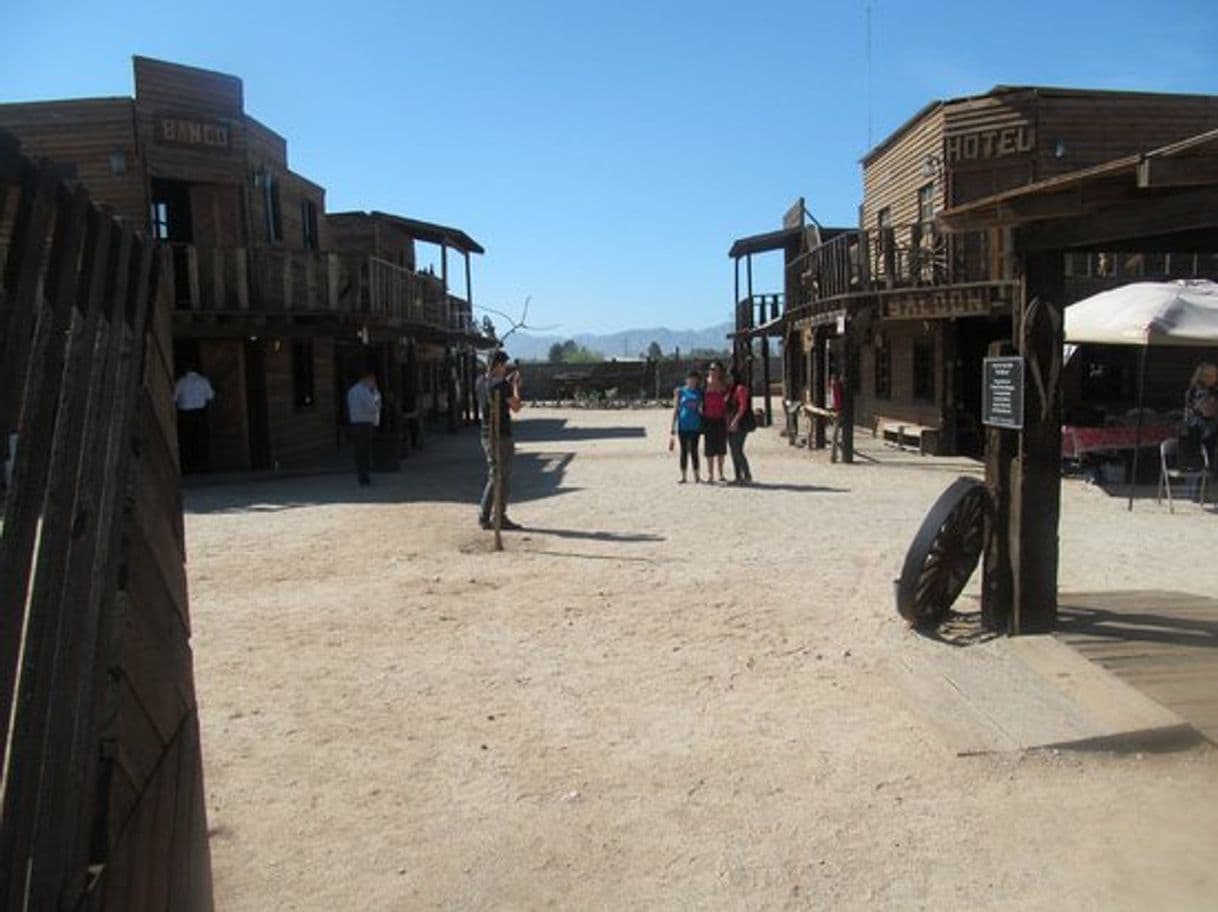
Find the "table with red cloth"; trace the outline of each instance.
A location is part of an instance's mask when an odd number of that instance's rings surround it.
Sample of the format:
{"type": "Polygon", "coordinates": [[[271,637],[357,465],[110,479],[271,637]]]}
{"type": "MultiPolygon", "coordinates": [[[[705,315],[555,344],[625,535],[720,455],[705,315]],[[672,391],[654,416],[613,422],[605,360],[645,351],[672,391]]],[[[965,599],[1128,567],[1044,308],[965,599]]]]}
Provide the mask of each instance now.
{"type": "MultiPolygon", "coordinates": [[[[1139,437],[1138,428],[1133,425],[1090,427],[1062,425],[1062,458],[1076,458],[1090,452],[1134,450],[1139,437]]],[[[1164,440],[1174,438],[1179,434],[1179,427],[1175,424],[1152,423],[1143,425],[1140,434],[1140,446],[1145,447],[1157,447],[1164,440]]]]}

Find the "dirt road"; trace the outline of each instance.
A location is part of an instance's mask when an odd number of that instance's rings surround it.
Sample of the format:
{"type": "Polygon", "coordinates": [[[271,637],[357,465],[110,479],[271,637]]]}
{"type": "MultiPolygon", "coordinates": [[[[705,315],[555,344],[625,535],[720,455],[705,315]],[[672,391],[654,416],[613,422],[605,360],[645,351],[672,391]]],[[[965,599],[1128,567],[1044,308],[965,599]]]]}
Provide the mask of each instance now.
{"type": "MultiPolygon", "coordinates": [[[[217,902],[220,909],[1073,909],[1212,908],[1218,900],[1218,754],[1206,747],[1162,755],[1042,753],[955,758],[879,669],[912,636],[893,613],[891,581],[922,515],[963,464],[892,455],[879,464],[832,466],[762,430],[750,438],[756,488],[678,486],[663,412],[536,412],[523,421],[514,518],[529,526],[496,555],[474,521],[482,464],[474,431],[443,439],[365,492],[345,475],[205,488],[187,492],[189,567],[217,902]]],[[[1068,485],[1063,509],[1063,589],[1172,588],[1218,593],[1213,515],[1124,509],[1100,492],[1068,485]]]]}

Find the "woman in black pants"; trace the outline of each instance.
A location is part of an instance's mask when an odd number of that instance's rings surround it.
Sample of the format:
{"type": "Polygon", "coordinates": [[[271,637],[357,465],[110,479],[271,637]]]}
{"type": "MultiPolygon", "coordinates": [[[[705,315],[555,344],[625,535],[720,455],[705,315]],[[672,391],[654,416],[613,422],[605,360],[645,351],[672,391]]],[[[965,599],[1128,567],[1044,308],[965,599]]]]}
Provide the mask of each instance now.
{"type": "MultiPolygon", "coordinates": [[[[681,483],[687,482],[687,463],[691,461],[695,483],[700,481],[699,459],[697,447],[702,425],[703,394],[700,388],[701,375],[696,371],[691,371],[687,377],[685,385],[675,390],[672,433],[680,442],[680,459],[681,483]]],[[[673,443],[670,438],[669,450],[673,450],[673,443]]]]}
{"type": "Polygon", "coordinates": [[[747,386],[742,380],[740,372],[733,368],[729,373],[730,382],[727,403],[729,418],[727,429],[728,442],[733,465],[735,486],[752,483],[751,469],[744,450],[747,435],[753,427],[751,394],[747,386]]]}

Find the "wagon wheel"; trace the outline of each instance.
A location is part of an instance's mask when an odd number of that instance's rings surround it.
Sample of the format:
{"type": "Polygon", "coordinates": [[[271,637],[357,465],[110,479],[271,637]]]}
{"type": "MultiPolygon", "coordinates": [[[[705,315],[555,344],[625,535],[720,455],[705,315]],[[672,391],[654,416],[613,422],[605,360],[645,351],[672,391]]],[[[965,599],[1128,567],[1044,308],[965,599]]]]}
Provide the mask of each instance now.
{"type": "Polygon", "coordinates": [[[931,508],[909,548],[897,586],[897,608],[901,616],[914,626],[929,626],[939,621],[958,597],[975,568],[984,549],[986,517],[990,509],[989,492],[983,483],[973,478],[960,477],[947,488],[931,508]]]}

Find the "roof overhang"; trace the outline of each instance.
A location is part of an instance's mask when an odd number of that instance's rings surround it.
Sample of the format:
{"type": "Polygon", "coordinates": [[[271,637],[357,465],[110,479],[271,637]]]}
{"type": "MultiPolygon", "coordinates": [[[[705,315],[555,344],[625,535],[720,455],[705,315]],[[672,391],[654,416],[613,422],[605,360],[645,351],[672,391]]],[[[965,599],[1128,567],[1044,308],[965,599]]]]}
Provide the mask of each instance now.
{"type": "Polygon", "coordinates": [[[1058,223],[1058,243],[1063,247],[1109,242],[1133,237],[1150,238],[1218,227],[1214,204],[1218,201],[1218,130],[1212,130],[1149,152],[1122,157],[1106,163],[1054,177],[950,208],[937,217],[939,227],[949,233],[1005,227],[1021,228],[1042,223],[1058,223]],[[1072,232],[1064,229],[1071,220],[1077,222],[1072,232]]]}
{"type": "Polygon", "coordinates": [[[485,250],[480,244],[462,230],[448,226],[409,218],[379,211],[366,212],[358,211],[328,213],[326,217],[362,217],[393,225],[415,240],[450,247],[465,253],[484,254],[485,250]]]}

